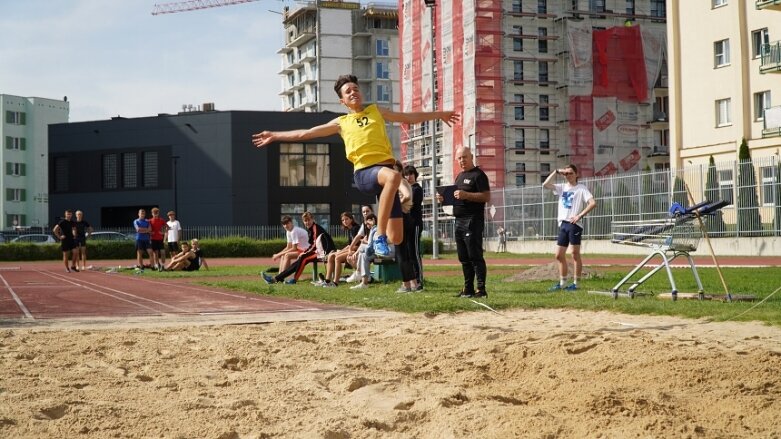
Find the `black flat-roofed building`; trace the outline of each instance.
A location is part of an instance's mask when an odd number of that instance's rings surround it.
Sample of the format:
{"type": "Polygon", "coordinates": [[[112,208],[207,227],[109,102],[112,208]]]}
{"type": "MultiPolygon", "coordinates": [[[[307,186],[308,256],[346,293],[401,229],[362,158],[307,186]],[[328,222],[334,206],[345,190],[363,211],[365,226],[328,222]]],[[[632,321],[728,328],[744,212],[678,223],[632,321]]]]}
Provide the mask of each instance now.
{"type": "Polygon", "coordinates": [[[330,121],[338,115],[331,113],[236,111],[205,111],[137,118],[114,118],[102,121],[56,124],[49,127],[50,177],[50,215],[52,219],[59,217],[65,209],[84,210],[85,218],[96,228],[130,227],[140,208],[150,209],[158,206],[164,219],[168,210],[176,210],[178,218],[187,226],[239,226],[278,225],[282,214],[298,215],[305,210],[312,212],[320,224],[339,224],[339,216],[342,211],[360,212],[359,204],[375,202],[374,198],[360,193],[352,184],[352,165],[345,158],[343,141],[338,135],[299,143],[280,143],[258,150],[251,142],[251,135],[264,129],[276,131],[307,128],[330,121]]]}

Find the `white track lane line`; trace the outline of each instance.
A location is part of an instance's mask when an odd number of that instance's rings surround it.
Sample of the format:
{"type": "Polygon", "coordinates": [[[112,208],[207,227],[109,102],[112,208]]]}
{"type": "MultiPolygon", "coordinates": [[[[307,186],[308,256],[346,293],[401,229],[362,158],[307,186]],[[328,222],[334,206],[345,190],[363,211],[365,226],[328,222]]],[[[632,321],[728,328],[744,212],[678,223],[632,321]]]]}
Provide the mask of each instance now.
{"type": "MultiPolygon", "coordinates": [[[[297,310],[322,310],[322,308],[314,308],[301,305],[292,304],[252,295],[229,292],[218,291],[176,282],[165,282],[156,280],[146,279],[139,276],[134,279],[152,284],[157,284],[161,285],[182,287],[190,290],[215,294],[236,298],[240,298],[255,301],[280,305],[292,306],[298,308],[297,310]]],[[[114,273],[102,273],[105,275],[117,275],[114,273]]]]}
{"type": "Polygon", "coordinates": [[[16,294],[13,289],[10,285],[2,275],[0,275],[0,279],[6,287],[16,303],[22,312],[24,313],[25,317],[30,319],[35,320],[30,312],[21,300],[16,294]]]}
{"type": "Polygon", "coordinates": [[[53,278],[99,293],[116,299],[125,302],[147,309],[156,313],[162,313],[164,311],[112,294],[96,289],[101,288],[118,294],[128,296],[138,300],[150,302],[163,307],[171,309],[175,312],[184,313],[190,313],[190,311],[183,309],[161,302],[156,301],[119,290],[107,287],[97,284],[81,280],[81,283],[72,281],[73,277],[70,277],[39,270],[38,272],[53,278]]]}

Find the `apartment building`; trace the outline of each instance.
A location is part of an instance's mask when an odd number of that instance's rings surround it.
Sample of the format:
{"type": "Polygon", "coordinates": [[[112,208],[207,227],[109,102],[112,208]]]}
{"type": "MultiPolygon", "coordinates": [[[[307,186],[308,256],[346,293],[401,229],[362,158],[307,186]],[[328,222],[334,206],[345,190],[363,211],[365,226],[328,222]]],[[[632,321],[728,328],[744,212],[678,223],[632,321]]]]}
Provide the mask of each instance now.
{"type": "Polygon", "coordinates": [[[493,188],[510,188],[540,183],[555,168],[574,162],[586,176],[668,167],[668,141],[665,42],[666,3],[662,0],[552,0],[456,1],[402,0],[400,27],[402,54],[402,110],[456,109],[462,113],[462,123],[454,127],[422,124],[403,130],[402,147],[403,159],[420,166],[425,192],[432,193],[431,164],[437,168],[436,185],[450,182],[458,171],[453,159],[453,151],[461,145],[472,148],[478,164],[488,175],[493,188]],[[432,136],[437,152],[432,154],[432,136]]]}
{"type": "Polygon", "coordinates": [[[340,103],[333,89],[336,80],[340,75],[352,73],[359,77],[361,89],[367,101],[392,108],[398,108],[398,63],[399,53],[397,24],[398,11],[395,3],[373,3],[363,6],[357,1],[317,1],[302,3],[292,9],[287,6],[284,11],[283,23],[285,35],[285,46],[277,51],[281,56],[282,68],[279,73],[282,78],[282,110],[287,111],[301,111],[312,112],[327,111],[343,113],[346,109],[340,103]]]}
{"type": "Polygon", "coordinates": [[[25,97],[0,94],[0,113],[2,117],[0,124],[0,135],[3,145],[0,155],[3,163],[4,171],[0,184],[0,193],[2,193],[2,209],[3,213],[0,217],[0,229],[19,227],[46,227],[51,221],[49,214],[48,167],[48,136],[50,124],[68,122],[69,106],[67,99],[57,100],[35,97],[25,97]]]}
{"type": "Polygon", "coordinates": [[[781,0],[709,0],[692,2],[668,2],[669,71],[671,112],[670,131],[674,166],[707,165],[711,155],[718,162],[737,160],[737,155],[742,139],[746,139],[753,159],[777,157],[781,148],[781,50],[781,0]]]}

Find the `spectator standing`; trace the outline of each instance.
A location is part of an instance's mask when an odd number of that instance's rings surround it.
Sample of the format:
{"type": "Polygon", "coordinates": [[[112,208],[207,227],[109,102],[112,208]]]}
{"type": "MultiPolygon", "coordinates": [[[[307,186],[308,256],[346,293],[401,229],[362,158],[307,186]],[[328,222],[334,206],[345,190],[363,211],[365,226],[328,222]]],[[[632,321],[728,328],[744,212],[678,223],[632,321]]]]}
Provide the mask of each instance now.
{"type": "Polygon", "coordinates": [[[144,253],[148,253],[151,262],[153,259],[151,247],[151,239],[149,222],[146,218],[146,209],[139,209],[138,214],[138,218],[134,220],[133,225],[136,231],[136,238],[135,242],[136,246],[137,269],[142,270],[144,269],[143,257],[144,253]]]}
{"type": "Polygon", "coordinates": [[[412,221],[411,239],[412,250],[415,260],[413,263],[417,286],[416,290],[419,291],[423,289],[423,273],[420,242],[423,226],[423,217],[422,204],[424,197],[424,192],[422,187],[417,181],[419,174],[415,167],[411,165],[404,166],[403,174],[412,187],[412,206],[409,214],[412,221]]]}
{"type": "Polygon", "coordinates": [[[500,225],[497,229],[498,244],[497,247],[496,253],[502,252],[506,252],[506,232],[504,228],[500,225]]]}
{"type": "Polygon", "coordinates": [[[87,240],[94,230],[89,223],[84,218],[84,213],[80,210],[76,210],[76,219],[74,223],[76,228],[75,247],[73,251],[76,253],[76,257],[77,265],[81,271],[86,270],[87,252],[87,240]]]}
{"type": "Polygon", "coordinates": [[[596,207],[596,202],[592,194],[584,184],[578,182],[578,171],[576,165],[570,164],[564,168],[555,170],[548,176],[543,184],[544,188],[552,190],[559,198],[558,211],[559,232],[555,257],[558,262],[560,278],[559,282],[550,288],[549,291],[564,290],[572,291],[578,289],[578,281],[582,275],[582,260],[580,250],[583,229],[579,223],[585,215],[596,207]],[[565,287],[568,272],[568,268],[566,260],[567,247],[571,249],[574,268],[573,283],[565,287]],[[558,174],[565,178],[565,183],[552,183],[558,174]]]}
{"type": "Polygon", "coordinates": [[[166,236],[168,252],[172,255],[179,253],[179,242],[182,238],[182,228],[180,222],[176,218],[176,213],[172,210],[167,213],[168,220],[166,224],[166,236]]]}
{"type": "Polygon", "coordinates": [[[165,252],[163,243],[165,234],[166,221],[160,217],[160,209],[156,207],[151,209],[152,217],[148,220],[150,229],[151,251],[152,260],[151,262],[152,268],[161,271],[163,270],[165,261],[165,252]]]}
{"type": "MultiPolygon", "coordinates": [[[[404,238],[401,243],[396,248],[396,252],[397,260],[402,278],[402,286],[396,291],[399,293],[409,293],[418,289],[417,279],[415,269],[417,258],[414,254],[415,250],[414,245],[414,233],[415,229],[412,217],[410,213],[413,203],[412,197],[413,190],[409,181],[405,177],[400,183],[406,189],[398,191],[402,205],[403,215],[404,238]]],[[[403,169],[400,163],[397,163],[397,170],[403,174],[403,169]]]]}
{"type": "MultiPolygon", "coordinates": [[[[464,277],[464,287],[457,297],[486,297],[486,265],[483,255],[483,235],[485,221],[484,217],[485,205],[490,199],[490,188],[487,176],[479,167],[475,166],[471,150],[466,147],[459,147],[456,151],[456,159],[461,170],[455,180],[456,189],[453,194],[456,202],[453,206],[453,214],[455,218],[455,235],[458,257],[461,264],[464,277]],[[477,288],[475,291],[475,279],[477,288]]],[[[438,200],[442,201],[442,196],[437,194],[438,200]]]]}
{"type": "Polygon", "coordinates": [[[73,271],[78,272],[77,263],[77,253],[73,250],[75,249],[76,227],[73,221],[73,212],[67,209],[64,213],[64,217],[54,226],[53,231],[54,235],[58,238],[61,244],[61,248],[63,255],[63,262],[65,266],[65,271],[69,272],[73,271]],[[69,260],[73,260],[71,265],[69,268],[69,260]]]}

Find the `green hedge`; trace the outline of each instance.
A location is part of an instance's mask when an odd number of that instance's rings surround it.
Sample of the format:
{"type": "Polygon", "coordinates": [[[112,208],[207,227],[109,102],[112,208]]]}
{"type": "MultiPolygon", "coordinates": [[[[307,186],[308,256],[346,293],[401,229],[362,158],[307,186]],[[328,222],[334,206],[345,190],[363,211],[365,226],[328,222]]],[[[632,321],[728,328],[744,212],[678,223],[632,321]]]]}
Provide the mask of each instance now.
{"type": "MultiPolygon", "coordinates": [[[[285,240],[273,240],[263,241],[242,237],[233,237],[220,239],[204,239],[199,241],[207,258],[216,258],[269,257],[286,245],[285,240]]],[[[62,256],[59,244],[0,244],[0,261],[16,261],[59,260],[62,256]]],[[[135,259],[135,241],[104,241],[102,242],[89,242],[88,247],[88,260],[122,260],[135,259]]],[[[423,239],[421,244],[423,254],[431,253],[432,243],[431,239],[423,239]]],[[[336,238],[335,242],[338,248],[344,247],[347,243],[346,238],[336,238]]],[[[442,247],[440,242],[440,252],[442,247]]]]}

